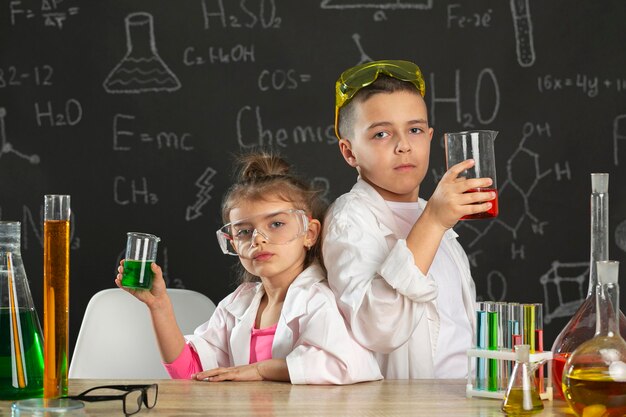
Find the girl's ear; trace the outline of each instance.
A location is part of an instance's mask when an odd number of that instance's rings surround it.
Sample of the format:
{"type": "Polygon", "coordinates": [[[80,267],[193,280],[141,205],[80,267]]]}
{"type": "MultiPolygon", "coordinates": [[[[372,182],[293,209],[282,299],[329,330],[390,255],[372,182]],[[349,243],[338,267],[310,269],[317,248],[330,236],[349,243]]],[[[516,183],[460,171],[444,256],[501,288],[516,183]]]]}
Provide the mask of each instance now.
{"type": "Polygon", "coordinates": [[[311,219],[309,223],[304,244],[309,249],[314,246],[318,238],[321,231],[321,223],[316,219],[311,219]]]}

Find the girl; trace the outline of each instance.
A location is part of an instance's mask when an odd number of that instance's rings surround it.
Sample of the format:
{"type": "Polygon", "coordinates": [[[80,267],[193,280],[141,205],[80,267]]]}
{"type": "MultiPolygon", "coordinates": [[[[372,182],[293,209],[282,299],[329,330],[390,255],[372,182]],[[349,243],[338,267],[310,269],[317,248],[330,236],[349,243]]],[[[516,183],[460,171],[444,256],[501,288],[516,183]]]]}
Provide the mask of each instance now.
{"type": "MultiPolygon", "coordinates": [[[[196,329],[193,336],[184,337],[177,326],[160,267],[151,264],[155,275],[152,291],[126,290],[148,306],[165,367],[172,378],[190,378],[209,381],[245,381],[258,380],[289,381],[294,384],[346,384],[383,378],[373,354],[354,341],[340,314],[320,263],[319,235],[324,207],[317,193],[304,183],[289,173],[289,167],[285,161],[271,154],[257,153],[241,158],[241,169],[238,180],[228,191],[223,202],[222,215],[225,225],[216,232],[223,253],[239,256],[243,283],[220,303],[210,320],[196,329]]],[[[121,288],[121,265],[115,282],[121,288]]]]}

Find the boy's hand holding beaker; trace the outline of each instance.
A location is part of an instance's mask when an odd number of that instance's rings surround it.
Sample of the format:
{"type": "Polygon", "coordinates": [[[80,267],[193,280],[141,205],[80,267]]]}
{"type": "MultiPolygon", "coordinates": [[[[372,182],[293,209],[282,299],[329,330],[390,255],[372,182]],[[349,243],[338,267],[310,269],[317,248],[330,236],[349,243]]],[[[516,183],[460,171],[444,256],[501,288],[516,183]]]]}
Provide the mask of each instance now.
{"type": "Polygon", "coordinates": [[[459,163],[451,167],[444,175],[438,184],[425,209],[424,214],[432,217],[445,229],[452,228],[458,221],[464,217],[486,212],[494,206],[490,200],[497,198],[494,191],[468,192],[474,189],[490,188],[493,183],[492,178],[464,178],[460,174],[475,166],[475,161],[470,159],[459,163]]]}

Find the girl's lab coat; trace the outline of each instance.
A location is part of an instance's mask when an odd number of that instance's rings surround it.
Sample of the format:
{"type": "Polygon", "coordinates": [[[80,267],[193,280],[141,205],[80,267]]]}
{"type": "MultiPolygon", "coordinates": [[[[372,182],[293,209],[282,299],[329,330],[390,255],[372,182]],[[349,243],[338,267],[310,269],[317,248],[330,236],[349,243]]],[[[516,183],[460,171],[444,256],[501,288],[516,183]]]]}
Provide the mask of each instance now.
{"type": "MultiPolygon", "coordinates": [[[[354,337],[364,346],[376,352],[381,371],[385,377],[391,379],[434,378],[433,364],[440,323],[436,305],[437,284],[430,274],[424,275],[415,265],[413,256],[403,239],[398,238],[399,230],[395,224],[394,215],[378,192],[360,177],[350,192],[340,197],[329,210],[325,220],[323,239],[323,257],[328,273],[329,284],[337,296],[339,307],[350,324],[354,337]]],[[[471,276],[467,256],[456,239],[457,235],[451,228],[443,236],[442,243],[451,255],[458,269],[461,282],[463,303],[471,326],[475,324],[475,286],[471,276]]]]}
{"type": "MultiPolygon", "coordinates": [[[[382,379],[374,354],[357,343],[352,337],[337,307],[334,295],[328,286],[322,268],[317,264],[313,264],[303,271],[291,284],[286,295],[276,330],[272,348],[272,358],[285,358],[292,384],[348,384],[365,381],[382,379]]],[[[185,336],[199,356],[203,370],[249,364],[251,330],[254,326],[260,301],[264,293],[261,283],[245,283],[220,302],[210,320],[197,328],[192,336],[185,336]]]]}

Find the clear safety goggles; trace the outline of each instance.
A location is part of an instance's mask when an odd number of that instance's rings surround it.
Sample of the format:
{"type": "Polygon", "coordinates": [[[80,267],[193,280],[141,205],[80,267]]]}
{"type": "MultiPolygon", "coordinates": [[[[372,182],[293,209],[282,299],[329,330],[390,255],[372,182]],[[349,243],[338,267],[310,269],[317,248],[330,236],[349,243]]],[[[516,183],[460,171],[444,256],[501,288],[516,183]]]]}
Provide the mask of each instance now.
{"type": "Polygon", "coordinates": [[[282,245],[290,242],[304,235],[308,229],[309,219],[304,210],[294,209],[261,214],[226,224],[216,231],[217,238],[220,246],[224,254],[239,256],[245,254],[250,248],[258,235],[262,236],[267,243],[282,245]]]}
{"type": "Polygon", "coordinates": [[[336,95],[335,122],[335,130],[336,136],[340,139],[338,128],[338,120],[339,110],[361,89],[373,83],[381,73],[394,78],[414,84],[416,88],[423,97],[425,94],[425,83],[421,71],[417,65],[409,61],[395,60],[382,60],[365,63],[348,69],[342,73],[336,83],[335,91],[336,95]]]}

